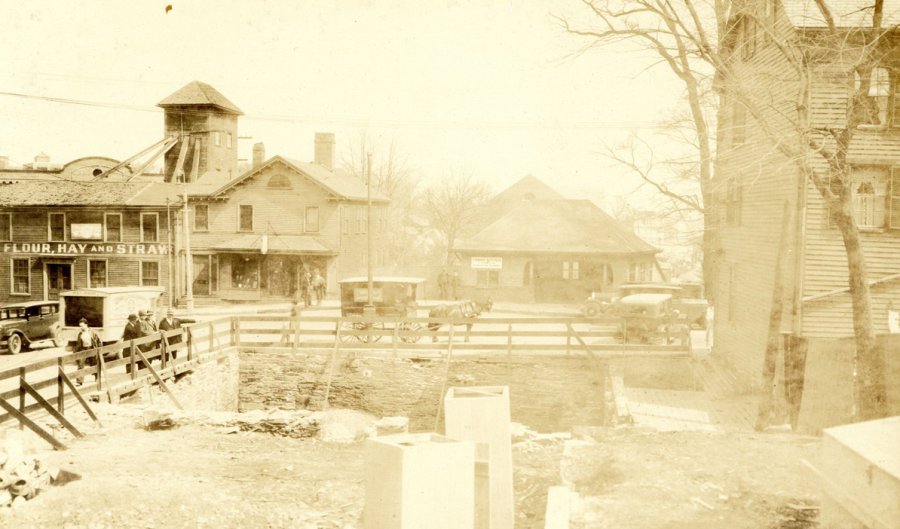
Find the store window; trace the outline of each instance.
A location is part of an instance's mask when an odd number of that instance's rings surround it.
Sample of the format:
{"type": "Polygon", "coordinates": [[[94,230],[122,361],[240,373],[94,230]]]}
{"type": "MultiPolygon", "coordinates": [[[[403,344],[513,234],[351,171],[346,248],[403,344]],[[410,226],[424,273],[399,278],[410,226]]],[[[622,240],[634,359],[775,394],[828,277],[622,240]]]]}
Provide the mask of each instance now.
{"type": "Polygon", "coordinates": [[[29,259],[11,259],[11,266],[12,271],[11,278],[11,294],[30,294],[30,263],[29,259]]]}
{"type": "Polygon", "coordinates": [[[87,260],[88,272],[88,288],[99,288],[108,286],[107,267],[107,262],[104,260],[87,260]]]}
{"type": "Polygon", "coordinates": [[[257,257],[246,256],[237,258],[232,261],[232,275],[231,279],[233,288],[254,290],[259,288],[260,271],[259,260],[257,257]]]}

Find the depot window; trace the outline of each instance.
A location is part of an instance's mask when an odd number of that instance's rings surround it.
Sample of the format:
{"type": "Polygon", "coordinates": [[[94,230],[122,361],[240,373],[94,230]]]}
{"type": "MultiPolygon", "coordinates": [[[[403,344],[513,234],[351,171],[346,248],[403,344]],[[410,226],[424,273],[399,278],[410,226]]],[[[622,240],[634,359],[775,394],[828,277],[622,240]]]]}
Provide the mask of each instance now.
{"type": "Polygon", "coordinates": [[[494,287],[499,286],[499,270],[477,270],[476,279],[476,284],[480,287],[494,287]]]}
{"type": "Polygon", "coordinates": [[[65,241],[65,213],[49,213],[49,240],[52,242],[61,241],[65,241]]]}
{"type": "Polygon", "coordinates": [[[11,259],[11,266],[12,271],[11,278],[11,294],[19,294],[26,295],[30,294],[30,263],[29,259],[11,259]]]}
{"type": "Polygon", "coordinates": [[[563,266],[562,273],[563,279],[570,279],[575,280],[579,279],[579,261],[564,261],[563,266]]]}
{"type": "Polygon", "coordinates": [[[159,286],[159,280],[160,276],[159,271],[159,262],[153,261],[142,261],[140,271],[140,284],[143,286],[159,286]]]}
{"type": "Polygon", "coordinates": [[[99,288],[108,286],[107,268],[107,264],[106,260],[87,260],[88,274],[88,288],[99,288]]]}
{"type": "Polygon", "coordinates": [[[141,213],[141,242],[158,242],[158,213],[141,213]]]}
{"type": "Polygon", "coordinates": [[[0,216],[0,241],[12,241],[12,215],[9,213],[2,213],[0,216]]]}
{"type": "Polygon", "coordinates": [[[105,213],[105,241],[110,242],[122,242],[122,215],[118,213],[105,213]]]}

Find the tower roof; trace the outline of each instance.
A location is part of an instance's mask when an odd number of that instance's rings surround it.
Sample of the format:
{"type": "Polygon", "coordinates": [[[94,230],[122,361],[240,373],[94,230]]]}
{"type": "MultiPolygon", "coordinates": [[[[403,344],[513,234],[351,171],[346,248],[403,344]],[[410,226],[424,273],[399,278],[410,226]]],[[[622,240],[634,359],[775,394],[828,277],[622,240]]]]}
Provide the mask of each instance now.
{"type": "Polygon", "coordinates": [[[186,85],[159,102],[157,106],[164,108],[175,106],[192,106],[211,105],[227,112],[242,115],[242,111],[234,104],[218,91],[210,85],[199,81],[193,81],[186,85]]]}

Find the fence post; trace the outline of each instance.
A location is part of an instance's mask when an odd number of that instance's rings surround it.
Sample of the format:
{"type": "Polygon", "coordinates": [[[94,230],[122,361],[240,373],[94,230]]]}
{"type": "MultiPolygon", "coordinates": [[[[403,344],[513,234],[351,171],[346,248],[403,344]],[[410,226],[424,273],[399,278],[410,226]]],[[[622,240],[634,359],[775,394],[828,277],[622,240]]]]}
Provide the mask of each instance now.
{"type": "Polygon", "coordinates": [[[136,379],[136,371],[135,352],[135,348],[134,341],[132,340],[130,341],[129,350],[130,373],[132,380],[136,379]]]}
{"type": "Polygon", "coordinates": [[[209,321],[208,325],[209,329],[208,340],[208,353],[212,353],[214,346],[214,339],[215,329],[213,323],[209,321]]]}
{"type": "MultiPolygon", "coordinates": [[[[22,415],[26,414],[25,413],[25,399],[26,391],[24,387],[25,380],[26,374],[26,369],[24,366],[19,368],[19,378],[20,382],[19,387],[19,410],[22,415]]],[[[19,426],[20,430],[24,429],[24,424],[20,420],[19,426]]]]}
{"type": "Polygon", "coordinates": [[[294,324],[294,330],[292,339],[291,350],[294,353],[299,345],[300,339],[301,314],[303,314],[298,305],[298,309],[296,312],[294,324]]]}
{"type": "Polygon", "coordinates": [[[187,361],[190,362],[193,357],[193,340],[192,329],[189,327],[184,330],[186,346],[186,353],[187,361]]]}
{"type": "Polygon", "coordinates": [[[567,356],[571,354],[571,341],[573,328],[571,322],[566,322],[566,354],[567,356]]]}
{"type": "Polygon", "coordinates": [[[57,408],[60,414],[64,413],[64,391],[62,375],[64,367],[63,366],[63,358],[58,356],[58,370],[57,379],[58,399],[57,408]]]}
{"type": "Polygon", "coordinates": [[[231,317],[233,331],[232,336],[232,346],[240,346],[240,321],[236,315],[231,317]]]}
{"type": "Polygon", "coordinates": [[[396,359],[398,355],[397,345],[399,328],[401,323],[397,322],[394,327],[392,336],[393,356],[396,359]]]}
{"type": "MultiPolygon", "coordinates": [[[[166,369],[168,357],[168,353],[167,338],[161,335],[160,346],[160,358],[161,362],[160,371],[166,369]]],[[[174,376],[174,369],[173,374],[174,376]]]]}
{"type": "Polygon", "coordinates": [[[507,344],[507,367],[508,377],[511,383],[511,368],[512,346],[512,324],[511,321],[508,325],[507,344]]]}

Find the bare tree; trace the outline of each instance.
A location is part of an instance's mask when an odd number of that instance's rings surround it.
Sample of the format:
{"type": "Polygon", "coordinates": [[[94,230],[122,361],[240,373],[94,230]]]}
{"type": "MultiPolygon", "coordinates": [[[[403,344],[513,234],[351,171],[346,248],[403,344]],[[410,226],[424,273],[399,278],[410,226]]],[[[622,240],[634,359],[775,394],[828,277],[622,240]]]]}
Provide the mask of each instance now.
{"type": "Polygon", "coordinates": [[[490,198],[491,192],[488,186],[484,183],[475,179],[470,172],[457,172],[446,177],[439,182],[427,188],[422,196],[421,207],[432,229],[440,235],[446,248],[446,261],[449,265],[453,248],[460,234],[469,226],[478,207],[490,198]]]}
{"type": "MultiPolygon", "coordinates": [[[[747,6],[760,6],[763,2],[673,0],[579,0],[589,14],[588,22],[576,23],[560,17],[566,31],[588,39],[588,46],[606,45],[624,41],[646,47],[684,84],[687,106],[695,128],[699,167],[699,183],[704,206],[712,204],[714,187],[713,170],[714,139],[710,127],[714,117],[703,101],[702,88],[711,73],[724,97],[741,105],[773,149],[797,168],[820,193],[842,238],[848,263],[848,290],[851,298],[858,374],[855,380],[857,408],[862,418],[882,417],[886,412],[886,394],[884,374],[884,353],[876,346],[866,262],[854,213],[852,183],[848,154],[859,125],[870,123],[877,111],[870,96],[872,71],[890,47],[888,36],[897,32],[897,28],[882,28],[884,1],[872,0],[867,13],[871,13],[871,24],[839,28],[826,0],[816,0],[815,5],[827,26],[800,43],[782,38],[747,6]],[[793,70],[792,78],[800,87],[793,111],[776,106],[770,93],[761,91],[731,59],[732,54],[753,43],[740,42],[740,26],[752,23],[763,32],[763,39],[780,52],[780,59],[793,70]],[[802,96],[811,81],[810,64],[837,59],[850,83],[844,124],[821,129],[811,128],[803,118],[808,107],[802,96]]],[[[716,218],[713,209],[705,206],[704,273],[711,272],[717,246],[715,234],[716,218]]]]}

